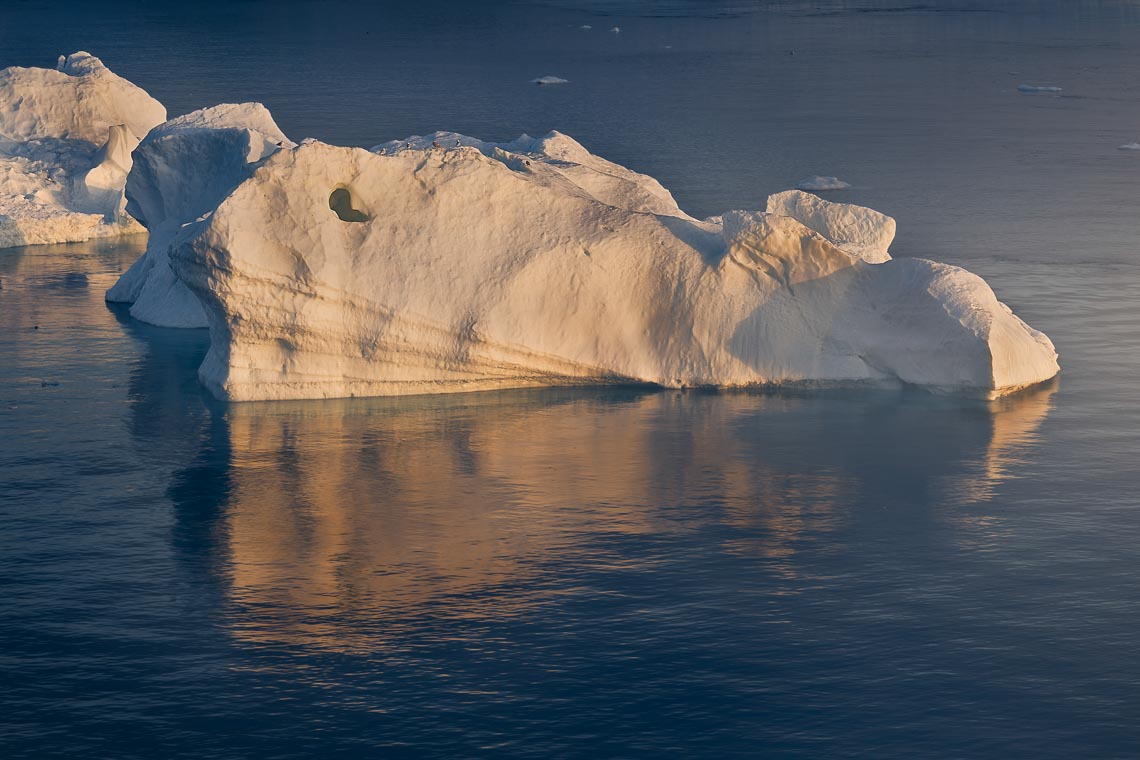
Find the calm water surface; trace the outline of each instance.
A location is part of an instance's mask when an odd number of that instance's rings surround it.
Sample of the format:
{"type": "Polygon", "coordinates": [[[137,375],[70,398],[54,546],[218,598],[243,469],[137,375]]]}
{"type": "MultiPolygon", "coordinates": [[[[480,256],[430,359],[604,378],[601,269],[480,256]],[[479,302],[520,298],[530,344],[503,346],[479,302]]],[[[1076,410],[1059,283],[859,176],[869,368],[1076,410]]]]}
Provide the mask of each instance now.
{"type": "Polygon", "coordinates": [[[838,174],[856,187],[835,198],[870,204],[899,218],[898,254],[936,257],[983,273],[1006,302],[1057,342],[1064,371],[1058,382],[992,405],[913,392],[806,395],[535,391],[410,399],[224,405],[204,394],[194,376],[208,336],[149,327],[104,304],[102,294],[141,251],[142,241],[0,250],[0,757],[434,757],[443,756],[1135,757],[1140,754],[1140,474],[1140,156],[1115,149],[1140,137],[1140,9],[1129,3],[898,4],[669,2],[654,7],[617,2],[366,7],[341,3],[89,4],[69,12],[34,1],[0,7],[0,64],[51,65],[56,54],[86,48],[166,102],[172,114],[220,101],[264,99],[289,135],[363,145],[444,127],[495,139],[562,128],[599,153],[660,177],[696,215],[762,205],[764,196],[812,173],[838,174]],[[1062,97],[1017,94],[1020,83],[1064,86],[1062,97]],[[527,80],[549,73],[572,83],[537,89],[527,80]]]}

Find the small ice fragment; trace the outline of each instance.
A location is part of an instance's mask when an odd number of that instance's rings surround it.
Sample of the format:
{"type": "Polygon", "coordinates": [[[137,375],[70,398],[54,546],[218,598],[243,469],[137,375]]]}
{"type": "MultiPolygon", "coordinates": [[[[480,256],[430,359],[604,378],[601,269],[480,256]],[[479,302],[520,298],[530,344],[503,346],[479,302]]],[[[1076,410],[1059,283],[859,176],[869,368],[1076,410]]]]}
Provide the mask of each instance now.
{"type": "Polygon", "coordinates": [[[621,31],[620,27],[614,26],[609,31],[616,34],[621,32],[621,31]]]}
{"type": "Polygon", "coordinates": [[[1136,151],[1140,151],[1140,142],[1134,142],[1128,144],[1122,145],[1118,147],[1119,150],[1136,151]]]}
{"type": "Polygon", "coordinates": [[[804,179],[797,183],[796,188],[801,190],[810,191],[837,190],[851,188],[850,184],[839,179],[833,176],[819,176],[817,175],[804,179]]]}
{"type": "Polygon", "coordinates": [[[1017,88],[1019,92],[1028,93],[1061,93],[1063,88],[1054,86],[1038,86],[1025,84],[1021,84],[1017,88]]]}
{"type": "Polygon", "coordinates": [[[585,24],[579,27],[580,29],[585,30],[591,30],[593,26],[585,24]]]}
{"type": "Polygon", "coordinates": [[[544,76],[531,80],[532,84],[543,85],[555,85],[568,83],[569,80],[554,76],[544,76]]]}

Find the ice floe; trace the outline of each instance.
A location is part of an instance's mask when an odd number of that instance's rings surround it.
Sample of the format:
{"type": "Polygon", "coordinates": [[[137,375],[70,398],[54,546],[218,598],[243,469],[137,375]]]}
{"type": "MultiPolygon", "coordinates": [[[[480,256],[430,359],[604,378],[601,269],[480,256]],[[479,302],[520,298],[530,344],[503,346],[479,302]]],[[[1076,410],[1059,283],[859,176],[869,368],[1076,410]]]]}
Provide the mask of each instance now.
{"type": "Polygon", "coordinates": [[[848,183],[832,176],[820,176],[816,175],[799,181],[796,185],[797,189],[808,191],[822,191],[846,189],[852,186],[848,183]]]}

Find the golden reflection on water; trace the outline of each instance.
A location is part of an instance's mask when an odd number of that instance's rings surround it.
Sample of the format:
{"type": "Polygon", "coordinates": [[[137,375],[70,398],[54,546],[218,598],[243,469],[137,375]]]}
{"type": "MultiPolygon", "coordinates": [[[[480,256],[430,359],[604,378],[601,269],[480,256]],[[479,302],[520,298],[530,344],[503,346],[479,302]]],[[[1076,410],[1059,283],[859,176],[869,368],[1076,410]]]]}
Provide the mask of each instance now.
{"type": "MultiPolygon", "coordinates": [[[[841,549],[841,531],[858,501],[924,501],[937,494],[959,506],[991,498],[1049,411],[1052,387],[993,404],[966,407],[926,399],[899,404],[892,395],[873,403],[743,394],[529,391],[415,399],[232,405],[223,412],[230,450],[230,490],[221,534],[228,594],[244,613],[230,619],[235,634],[248,642],[283,642],[346,650],[383,645],[362,621],[413,625],[418,616],[501,617],[525,611],[567,589],[566,574],[589,569],[643,569],[670,558],[662,553],[631,560],[608,542],[639,537],[658,539],[701,533],[731,552],[756,556],[782,578],[810,577],[796,557],[809,546],[816,552],[841,549]]],[[[987,515],[955,516],[966,530],[987,530],[987,515]]]]}

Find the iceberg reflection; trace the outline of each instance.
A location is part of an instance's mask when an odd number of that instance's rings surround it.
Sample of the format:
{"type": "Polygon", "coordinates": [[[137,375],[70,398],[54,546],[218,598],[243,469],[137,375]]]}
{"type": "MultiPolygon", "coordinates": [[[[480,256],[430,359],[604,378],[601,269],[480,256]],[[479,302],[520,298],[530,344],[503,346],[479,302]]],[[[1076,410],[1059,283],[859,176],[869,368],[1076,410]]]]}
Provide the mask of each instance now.
{"type": "Polygon", "coordinates": [[[998,520],[971,507],[963,517],[952,508],[985,501],[1015,467],[1019,450],[1031,442],[1051,406],[1052,386],[989,404],[903,393],[786,396],[635,391],[525,391],[438,397],[271,403],[217,407],[197,461],[175,477],[176,543],[201,555],[233,607],[225,625],[250,644],[277,642],[342,650],[375,649],[425,617],[502,618],[532,610],[557,594],[580,593],[574,579],[591,570],[633,571],[676,559],[671,548],[688,541],[714,542],[728,552],[752,556],[780,579],[806,579],[816,572],[802,557],[841,550],[854,522],[882,507],[913,525],[948,523],[964,531],[993,530],[998,520]],[[203,519],[202,483],[223,483],[203,519]]]}

